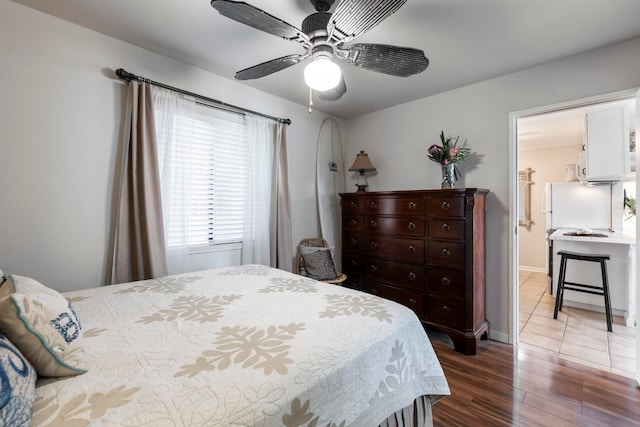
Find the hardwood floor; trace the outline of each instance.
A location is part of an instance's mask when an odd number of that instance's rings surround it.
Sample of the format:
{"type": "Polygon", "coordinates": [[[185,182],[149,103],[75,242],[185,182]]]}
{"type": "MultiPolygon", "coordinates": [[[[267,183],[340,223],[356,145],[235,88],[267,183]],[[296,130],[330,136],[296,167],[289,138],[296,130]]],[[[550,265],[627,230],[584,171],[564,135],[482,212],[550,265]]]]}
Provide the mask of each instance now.
{"type": "Polygon", "coordinates": [[[434,426],[617,426],[640,426],[640,390],[633,379],[582,365],[550,355],[525,348],[515,351],[513,346],[491,341],[482,341],[477,356],[466,356],[454,351],[450,339],[444,335],[430,332],[429,335],[449,383],[451,395],[437,402],[433,408],[434,426]]]}

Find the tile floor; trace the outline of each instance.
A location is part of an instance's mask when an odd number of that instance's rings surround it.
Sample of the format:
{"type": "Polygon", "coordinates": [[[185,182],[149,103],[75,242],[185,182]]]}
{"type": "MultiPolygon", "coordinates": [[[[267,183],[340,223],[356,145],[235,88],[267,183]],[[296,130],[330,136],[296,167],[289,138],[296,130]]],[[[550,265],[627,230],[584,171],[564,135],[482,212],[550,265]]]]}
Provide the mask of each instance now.
{"type": "Polygon", "coordinates": [[[549,280],[545,273],[532,272],[519,270],[519,287],[520,291],[519,302],[519,341],[521,346],[555,355],[561,358],[577,362],[635,379],[636,360],[635,329],[626,327],[622,317],[614,316],[613,332],[609,333],[606,328],[605,313],[598,313],[564,306],[557,319],[553,319],[555,299],[549,292],[549,280]]]}

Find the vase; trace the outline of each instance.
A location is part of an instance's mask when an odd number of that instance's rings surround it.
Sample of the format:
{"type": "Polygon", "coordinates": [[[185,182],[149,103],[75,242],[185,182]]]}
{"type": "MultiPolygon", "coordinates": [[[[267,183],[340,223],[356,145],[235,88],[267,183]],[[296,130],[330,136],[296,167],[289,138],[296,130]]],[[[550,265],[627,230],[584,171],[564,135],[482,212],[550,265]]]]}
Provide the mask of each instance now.
{"type": "Polygon", "coordinates": [[[441,165],[442,169],[442,174],[441,189],[450,189],[455,188],[455,183],[456,179],[455,172],[455,163],[450,163],[441,165]]]}

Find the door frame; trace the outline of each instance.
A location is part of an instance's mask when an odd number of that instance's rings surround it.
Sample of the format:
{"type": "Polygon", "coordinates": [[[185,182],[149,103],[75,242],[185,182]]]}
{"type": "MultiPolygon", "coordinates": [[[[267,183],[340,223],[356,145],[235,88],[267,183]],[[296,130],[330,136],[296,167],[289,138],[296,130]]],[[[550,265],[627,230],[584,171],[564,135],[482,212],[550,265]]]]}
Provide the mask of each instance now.
{"type": "MultiPolygon", "coordinates": [[[[636,135],[639,135],[637,131],[640,126],[640,88],[633,88],[614,92],[562,102],[509,113],[509,229],[513,231],[509,232],[509,252],[510,256],[509,269],[509,323],[508,344],[517,345],[519,336],[519,320],[518,316],[519,294],[519,276],[518,269],[519,254],[518,193],[518,152],[517,119],[559,111],[586,107],[594,104],[636,98],[636,112],[638,120],[636,122],[636,135]]],[[[640,307],[640,274],[636,274],[637,288],[637,307],[640,307]]],[[[640,327],[636,326],[636,344],[640,356],[640,327]]],[[[640,385],[640,357],[637,357],[637,363],[636,376],[640,385]]],[[[640,183],[640,170],[636,174],[636,184],[640,183]]],[[[640,227],[636,227],[636,241],[640,233],[640,227]]],[[[637,261],[640,261],[640,251],[637,251],[637,261]]]]}

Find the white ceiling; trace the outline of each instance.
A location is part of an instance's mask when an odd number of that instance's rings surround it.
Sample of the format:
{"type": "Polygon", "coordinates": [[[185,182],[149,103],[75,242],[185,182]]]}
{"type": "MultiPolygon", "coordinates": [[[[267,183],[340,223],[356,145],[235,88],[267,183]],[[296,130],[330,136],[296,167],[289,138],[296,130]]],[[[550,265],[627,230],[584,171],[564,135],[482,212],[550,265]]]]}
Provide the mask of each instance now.
{"type": "Polygon", "coordinates": [[[587,111],[600,108],[623,107],[627,109],[629,126],[635,126],[635,102],[633,98],[622,100],[603,102],[582,107],[570,108],[517,119],[518,148],[522,150],[547,148],[552,147],[572,145],[583,145],[585,132],[585,115],[587,111]]]}
{"type": "Polygon", "coordinates": [[[584,110],[579,108],[537,115],[518,119],[517,125],[518,139],[518,145],[519,149],[537,149],[557,146],[576,145],[582,145],[585,131],[585,125],[584,110]]]}
{"type": "MultiPolygon", "coordinates": [[[[393,77],[340,63],[349,91],[337,102],[314,102],[316,109],[345,119],[410,101],[628,39],[640,37],[640,0],[409,0],[398,12],[355,41],[412,47],[423,50],[431,63],[425,72],[408,78],[393,77]]],[[[218,14],[206,0],[12,0],[19,3],[147,49],[232,79],[235,72],[268,60],[303,51],[298,45],[233,21],[218,14]]],[[[308,103],[308,90],[303,81],[304,63],[245,84],[303,105],[308,103]]],[[[308,0],[246,0],[251,4],[299,28],[302,20],[315,10],[308,0]]],[[[136,74],[124,64],[104,64],[115,68],[122,67],[136,74]]]]}

